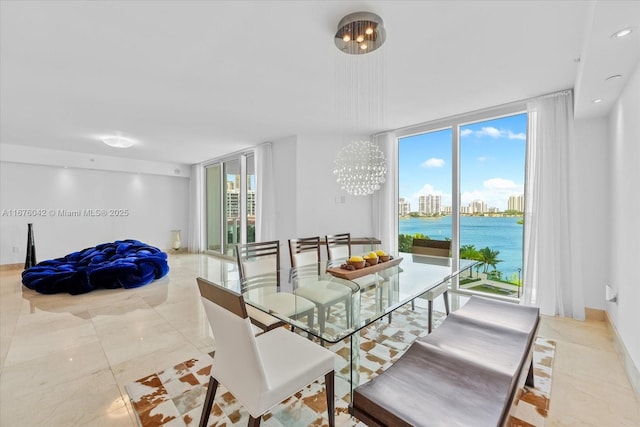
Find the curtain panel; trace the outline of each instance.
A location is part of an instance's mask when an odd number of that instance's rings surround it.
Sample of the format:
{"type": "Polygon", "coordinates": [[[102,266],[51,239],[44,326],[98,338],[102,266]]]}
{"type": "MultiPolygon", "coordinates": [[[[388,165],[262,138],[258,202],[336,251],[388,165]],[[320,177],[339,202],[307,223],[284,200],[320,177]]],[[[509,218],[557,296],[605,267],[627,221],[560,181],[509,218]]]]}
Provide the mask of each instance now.
{"type": "Polygon", "coordinates": [[[543,315],[571,317],[584,321],[584,299],[578,276],[577,261],[572,250],[572,238],[573,234],[571,218],[571,163],[570,152],[573,142],[573,98],[571,90],[532,99],[528,104],[528,141],[527,145],[524,234],[524,304],[539,306],[543,315]]]}
{"type": "Polygon", "coordinates": [[[204,223],[204,168],[202,164],[195,164],[191,166],[189,200],[188,247],[188,251],[194,253],[198,253],[204,250],[205,242],[204,234],[205,230],[204,223]]]}
{"type": "Polygon", "coordinates": [[[397,253],[398,247],[398,223],[397,166],[398,162],[396,137],[394,132],[387,132],[374,137],[374,141],[385,155],[387,164],[387,171],[385,181],[381,186],[380,190],[374,193],[372,198],[373,226],[374,235],[379,237],[382,243],[382,247],[390,253],[397,253]]]}
{"type": "Polygon", "coordinates": [[[259,242],[275,240],[275,194],[273,170],[272,147],[271,143],[265,143],[257,146],[254,150],[256,181],[256,222],[255,241],[259,242]]]}

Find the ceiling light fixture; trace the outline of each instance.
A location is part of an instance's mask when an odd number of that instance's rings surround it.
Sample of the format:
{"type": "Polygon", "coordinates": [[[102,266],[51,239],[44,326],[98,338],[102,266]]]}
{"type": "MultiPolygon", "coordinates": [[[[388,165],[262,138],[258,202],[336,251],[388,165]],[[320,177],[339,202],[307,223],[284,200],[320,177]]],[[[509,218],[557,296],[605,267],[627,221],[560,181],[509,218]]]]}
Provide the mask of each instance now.
{"type": "Polygon", "coordinates": [[[386,39],[386,33],[384,28],[383,21],[378,15],[368,12],[356,12],[346,16],[339,22],[337,31],[335,35],[335,43],[338,49],[346,53],[356,55],[372,52],[382,46],[386,39]]]}
{"type": "Polygon", "coordinates": [[[134,145],[135,141],[132,139],[124,137],[118,134],[114,135],[101,137],[102,142],[112,147],[119,148],[128,148],[134,145]]]}
{"type": "Polygon", "coordinates": [[[621,38],[626,36],[632,33],[632,29],[631,28],[627,28],[618,31],[611,35],[613,36],[610,37],[615,38],[621,38]]]}
{"type": "Polygon", "coordinates": [[[341,137],[342,147],[337,154],[333,173],[341,189],[352,195],[369,195],[380,189],[385,180],[387,170],[385,154],[373,140],[373,135],[385,129],[386,87],[386,64],[383,50],[373,55],[363,55],[379,49],[384,42],[386,37],[382,19],[378,15],[368,12],[357,12],[346,16],[340,21],[334,40],[338,49],[348,55],[339,54],[336,63],[336,109],[339,129],[342,133],[341,137]]]}
{"type": "Polygon", "coordinates": [[[597,99],[593,99],[592,102],[598,104],[596,103],[600,103],[604,100],[601,98],[595,98],[597,99]]]}

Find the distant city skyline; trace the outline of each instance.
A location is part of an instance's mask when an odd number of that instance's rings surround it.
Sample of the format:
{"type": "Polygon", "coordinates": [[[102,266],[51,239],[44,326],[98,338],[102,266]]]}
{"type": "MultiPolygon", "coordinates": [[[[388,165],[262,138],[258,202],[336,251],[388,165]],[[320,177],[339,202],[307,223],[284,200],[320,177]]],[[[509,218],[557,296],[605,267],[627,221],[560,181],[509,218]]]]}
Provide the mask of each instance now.
{"type": "MultiPolygon", "coordinates": [[[[508,209],[509,197],[524,194],[524,180],[527,116],[524,113],[516,115],[465,125],[460,128],[460,181],[461,207],[466,207],[478,200],[487,204],[486,209],[504,211],[508,209]]],[[[442,130],[401,138],[399,145],[399,195],[414,213],[419,211],[421,196],[440,196],[440,207],[452,206],[452,130],[448,128],[442,130]]]]}
{"type": "MultiPolygon", "coordinates": [[[[419,205],[417,209],[411,207],[410,203],[403,198],[399,198],[399,204],[398,208],[399,216],[406,216],[413,212],[419,214],[428,216],[433,215],[450,215],[452,212],[452,207],[449,205],[441,206],[441,196],[429,194],[425,196],[419,196],[419,205]]],[[[460,213],[465,214],[490,213],[496,213],[505,211],[493,206],[489,206],[482,200],[474,200],[467,205],[460,205],[460,213]]],[[[524,212],[524,194],[515,195],[509,196],[506,210],[520,212],[524,212]]]]}

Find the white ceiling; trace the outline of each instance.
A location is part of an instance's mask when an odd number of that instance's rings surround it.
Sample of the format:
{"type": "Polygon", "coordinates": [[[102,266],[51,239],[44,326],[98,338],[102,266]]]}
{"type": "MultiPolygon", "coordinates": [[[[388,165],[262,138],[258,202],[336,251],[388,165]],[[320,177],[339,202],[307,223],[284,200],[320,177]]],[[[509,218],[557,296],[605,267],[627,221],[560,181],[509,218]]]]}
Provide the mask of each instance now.
{"type": "Polygon", "coordinates": [[[272,1],[2,1],[0,16],[0,142],[94,154],[183,163],[194,163],[293,134],[338,134],[336,106],[336,62],[341,54],[332,41],[339,20],[346,14],[360,10],[378,13],[384,20],[388,38],[382,49],[386,65],[388,130],[575,87],[577,118],[606,115],[640,57],[640,1],[272,1]],[[127,150],[106,147],[96,137],[116,132],[136,138],[140,143],[127,150]],[[614,40],[610,34],[627,26],[636,30],[626,39],[614,40]],[[605,82],[606,76],[621,74],[623,78],[605,82]],[[599,104],[590,102],[598,96],[605,100],[599,104]]]}

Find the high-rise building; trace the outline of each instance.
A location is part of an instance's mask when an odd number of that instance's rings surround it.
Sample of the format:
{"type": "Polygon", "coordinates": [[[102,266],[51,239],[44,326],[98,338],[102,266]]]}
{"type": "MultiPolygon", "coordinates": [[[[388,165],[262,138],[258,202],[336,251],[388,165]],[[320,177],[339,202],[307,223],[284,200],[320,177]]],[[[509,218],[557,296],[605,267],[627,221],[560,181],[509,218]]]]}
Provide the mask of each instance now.
{"type": "Polygon", "coordinates": [[[441,213],[441,195],[430,195],[419,197],[419,213],[425,215],[436,215],[441,213]]]}
{"type": "Polygon", "coordinates": [[[487,205],[484,201],[479,200],[475,200],[469,204],[469,213],[474,214],[483,213],[488,212],[487,205]]]}
{"type": "Polygon", "coordinates": [[[406,216],[409,214],[410,210],[410,203],[404,198],[399,198],[399,204],[398,208],[399,216],[406,216]]]}
{"type": "Polygon", "coordinates": [[[508,200],[508,210],[513,211],[524,212],[524,196],[525,195],[521,194],[520,195],[510,196],[508,200]]]}
{"type": "MultiPolygon", "coordinates": [[[[232,189],[226,191],[226,209],[227,217],[232,218],[240,218],[240,193],[238,189],[232,189]]],[[[255,206],[256,202],[255,195],[255,191],[249,190],[247,192],[246,208],[247,206],[247,215],[255,217],[255,206]]]]}

